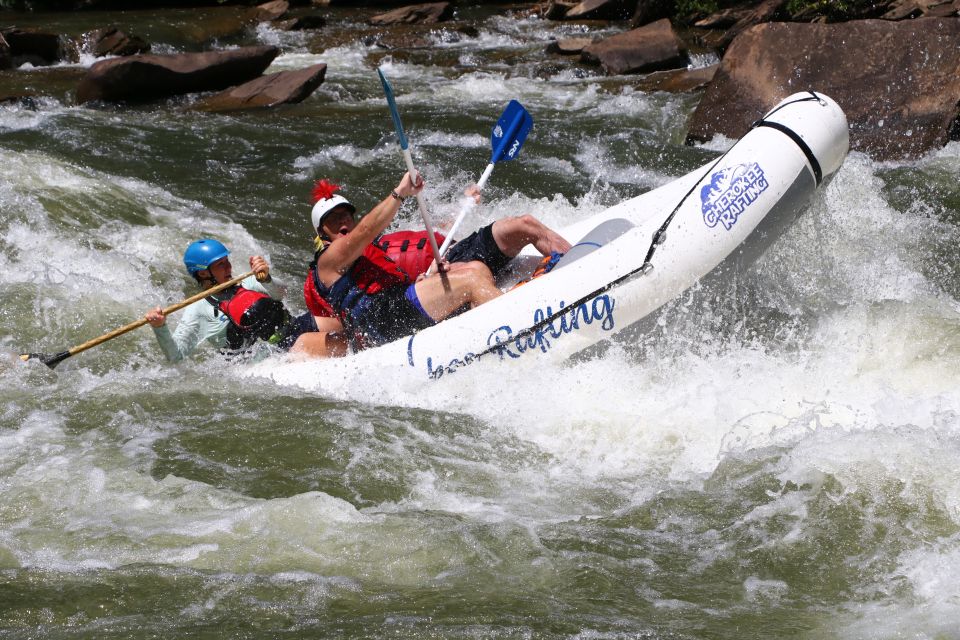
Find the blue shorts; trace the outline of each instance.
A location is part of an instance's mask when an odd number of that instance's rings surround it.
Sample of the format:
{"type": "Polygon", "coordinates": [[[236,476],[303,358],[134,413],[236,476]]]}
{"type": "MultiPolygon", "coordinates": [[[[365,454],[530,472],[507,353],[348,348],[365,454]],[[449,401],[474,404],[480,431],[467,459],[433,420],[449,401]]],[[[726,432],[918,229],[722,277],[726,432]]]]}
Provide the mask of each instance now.
{"type": "Polygon", "coordinates": [[[351,332],[359,338],[363,348],[378,346],[404,337],[435,324],[424,310],[415,292],[415,285],[397,286],[373,295],[364,296],[350,312],[349,321],[351,332]]]}

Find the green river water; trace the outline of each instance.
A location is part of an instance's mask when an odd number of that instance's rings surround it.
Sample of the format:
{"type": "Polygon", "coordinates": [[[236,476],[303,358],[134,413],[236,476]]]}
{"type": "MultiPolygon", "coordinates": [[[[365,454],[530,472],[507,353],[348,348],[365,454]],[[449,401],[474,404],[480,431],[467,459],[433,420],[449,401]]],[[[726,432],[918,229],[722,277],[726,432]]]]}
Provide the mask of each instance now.
{"type": "MultiPolygon", "coordinates": [[[[960,257],[960,143],[904,163],[879,163],[855,152],[794,228],[747,272],[669,303],[653,329],[561,366],[476,366],[437,381],[398,379],[389,371],[304,366],[307,385],[287,388],[205,348],[179,366],[165,363],[150,330],[144,328],[69,359],[54,370],[15,358],[22,351],[57,352],[139,318],[147,308],[180,300],[195,291],[180,262],[187,243],[207,235],[227,242],[240,264],[256,252],[268,257],[294,311],[306,310],[299,292],[310,255],[309,191],[316,178],[329,177],[362,209],[385,197],[404,168],[375,70],[379,64],[390,78],[437,218],[452,218],[463,186],[477,178],[489,159],[489,130],[508,100],[520,99],[536,122],[518,161],[497,165],[481,206],[464,224],[472,229],[506,213],[530,212],[557,228],[669,181],[717,156],[731,141],[687,148],[681,141],[699,96],[642,92],[630,77],[611,78],[542,52],[550,38],[582,34],[588,27],[512,17],[499,10],[466,7],[460,17],[479,29],[474,37],[437,31],[433,48],[389,51],[362,44],[366,11],[325,9],[331,25],[318,34],[290,34],[263,27],[214,45],[275,44],[283,48],[271,71],[328,63],[326,82],[304,103],[261,112],[220,115],[188,112],[182,100],[137,107],[77,108],[67,94],[0,108],[0,524],[0,638],[697,638],[960,638],[960,257]]],[[[148,38],[159,52],[193,50],[210,13],[185,12],[2,16],[2,21],[78,33],[110,21],[148,38]]],[[[417,212],[407,204],[396,226],[417,229],[417,212]]],[[[93,60],[60,69],[69,77],[93,60]]]]}

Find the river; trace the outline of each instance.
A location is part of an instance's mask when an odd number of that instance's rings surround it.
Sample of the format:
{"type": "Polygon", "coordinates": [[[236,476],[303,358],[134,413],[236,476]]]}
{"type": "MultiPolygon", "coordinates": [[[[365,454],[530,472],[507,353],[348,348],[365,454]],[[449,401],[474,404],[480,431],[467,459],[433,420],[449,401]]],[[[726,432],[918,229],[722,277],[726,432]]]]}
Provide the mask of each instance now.
{"type": "MultiPolygon", "coordinates": [[[[547,39],[581,33],[583,27],[509,17],[475,6],[462,10],[479,31],[475,36],[438,35],[434,48],[396,51],[369,48],[349,35],[364,30],[353,11],[327,9],[332,48],[318,54],[311,36],[258,28],[247,41],[284,47],[271,71],[328,63],[326,82],[304,103],[267,111],[222,115],[186,112],[179,101],[136,107],[83,108],[52,97],[27,106],[0,105],[0,518],[0,636],[7,638],[690,638],[960,638],[960,256],[960,143],[908,162],[880,163],[855,152],[794,228],[747,272],[669,303],[655,328],[559,366],[479,364],[437,381],[396,379],[394,371],[310,368],[311,388],[278,385],[207,349],[179,366],[165,363],[149,328],[136,331],[64,361],[56,370],[15,358],[24,351],[59,352],[138,318],[151,306],[175,302],[195,292],[180,262],[184,247],[196,237],[215,236],[230,245],[238,271],[252,253],[267,255],[278,279],[290,285],[290,309],[304,311],[300,288],[310,254],[309,193],[314,179],[329,177],[363,210],[390,192],[404,170],[375,68],[390,77],[434,215],[449,220],[464,186],[477,178],[489,159],[489,130],[510,98],[525,104],[536,124],[517,161],[497,164],[481,206],[464,224],[471,229],[507,213],[529,212],[558,227],[675,178],[717,156],[731,140],[690,148],[681,143],[698,96],[640,92],[630,77],[607,78],[542,53],[547,39]]],[[[168,13],[114,15],[170,52],[187,49],[168,13]]],[[[417,212],[408,202],[397,228],[417,228],[417,212]]]]}

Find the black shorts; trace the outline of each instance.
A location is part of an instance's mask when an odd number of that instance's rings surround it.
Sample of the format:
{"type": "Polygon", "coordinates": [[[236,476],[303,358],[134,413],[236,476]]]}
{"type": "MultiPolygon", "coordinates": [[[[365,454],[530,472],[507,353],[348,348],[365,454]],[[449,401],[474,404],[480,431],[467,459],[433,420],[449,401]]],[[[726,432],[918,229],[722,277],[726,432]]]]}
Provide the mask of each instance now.
{"type": "Polygon", "coordinates": [[[503,254],[493,238],[492,223],[456,242],[450,247],[445,257],[450,262],[466,262],[478,260],[482,262],[488,267],[495,277],[513,259],[503,254]]]}
{"type": "Polygon", "coordinates": [[[291,321],[279,330],[281,338],[277,345],[280,348],[285,351],[290,349],[296,341],[298,337],[304,333],[318,331],[314,317],[308,312],[289,320],[291,321]]]}

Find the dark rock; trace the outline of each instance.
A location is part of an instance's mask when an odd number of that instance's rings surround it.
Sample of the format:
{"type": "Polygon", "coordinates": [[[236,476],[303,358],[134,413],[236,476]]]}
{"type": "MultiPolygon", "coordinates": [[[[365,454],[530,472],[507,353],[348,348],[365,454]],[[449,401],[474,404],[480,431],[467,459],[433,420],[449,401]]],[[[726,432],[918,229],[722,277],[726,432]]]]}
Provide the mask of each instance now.
{"type": "Polygon", "coordinates": [[[591,38],[568,38],[554,41],[553,41],[546,46],[546,53],[565,55],[579,55],[585,47],[590,45],[595,41],[591,38]]]}
{"type": "Polygon", "coordinates": [[[45,66],[69,59],[70,55],[65,55],[65,43],[59,35],[30,29],[11,28],[0,31],[9,47],[9,53],[12,66],[19,66],[25,63],[29,63],[35,66],[45,66]]]}
{"type": "Polygon", "coordinates": [[[752,26],[771,21],[784,15],[783,9],[788,0],[764,0],[754,8],[743,13],[735,23],[724,32],[717,43],[717,49],[721,51],[725,50],[737,35],[752,26]]]}
{"type": "Polygon", "coordinates": [[[89,51],[96,57],[102,57],[110,55],[117,56],[125,56],[146,53],[150,50],[150,44],[138,37],[128,35],[115,27],[96,30],[85,34],[83,39],[89,51]]]}
{"type": "Polygon", "coordinates": [[[601,64],[605,71],[610,74],[641,73],[684,66],[685,62],[682,52],[682,43],[674,32],[669,20],[663,19],[649,25],[603,39],[584,48],[580,57],[586,62],[601,64]]]}
{"type": "Polygon", "coordinates": [[[716,64],[708,67],[702,67],[694,69],[685,69],[654,72],[640,79],[635,86],[644,91],[663,91],[673,93],[685,93],[695,91],[706,87],[712,80],[720,64],[716,64]]]}
{"type": "Polygon", "coordinates": [[[3,35],[0,31],[0,69],[6,69],[13,66],[13,62],[10,47],[3,35]]]}
{"type": "Polygon", "coordinates": [[[373,16],[368,20],[369,24],[377,26],[385,26],[399,24],[432,24],[451,19],[453,14],[451,4],[447,2],[439,2],[401,7],[391,11],[373,16]]]}
{"type": "Polygon", "coordinates": [[[665,18],[671,18],[675,12],[675,4],[673,0],[638,0],[634,14],[631,20],[631,26],[636,27],[643,26],[665,18]]]}
{"type": "Polygon", "coordinates": [[[552,0],[547,1],[535,5],[525,12],[520,13],[521,17],[536,17],[547,20],[561,20],[572,7],[576,6],[576,3],[570,2],[564,2],[552,0]]]}
{"type": "Polygon", "coordinates": [[[732,7],[716,12],[694,22],[693,26],[698,28],[709,29],[726,29],[730,28],[749,13],[750,9],[738,6],[732,7]]]}
{"type": "Polygon", "coordinates": [[[137,55],[100,61],[91,66],[77,88],[77,102],[83,103],[95,100],[142,102],[188,93],[220,90],[246,82],[261,75],[279,53],[278,47],[260,46],[221,51],[167,55],[137,55]]]}
{"type": "Polygon", "coordinates": [[[273,21],[273,26],[278,29],[289,31],[294,31],[315,30],[324,28],[327,23],[325,17],[316,15],[307,15],[284,20],[273,21]]]}
{"type": "Polygon", "coordinates": [[[289,9],[289,2],[286,0],[275,0],[254,7],[249,14],[249,20],[252,22],[272,22],[282,17],[289,9]]]}
{"type": "Polygon", "coordinates": [[[719,133],[736,140],[772,105],[792,93],[808,89],[820,91],[835,99],[845,112],[850,124],[851,148],[868,153],[877,160],[912,158],[946,144],[960,112],[960,19],[922,18],[903,22],[870,20],[833,24],[767,23],[747,30],[733,41],[690,121],[687,142],[707,141],[719,133]]]}
{"type": "Polygon", "coordinates": [[[191,107],[196,110],[219,112],[272,107],[280,104],[297,103],[305,99],[316,90],[324,80],[327,64],[318,64],[302,69],[269,74],[201,100],[191,107]]]}
{"type": "Polygon", "coordinates": [[[606,19],[615,20],[631,18],[636,9],[637,0],[584,0],[570,9],[564,15],[564,19],[606,19]]]}
{"type": "Polygon", "coordinates": [[[936,17],[949,17],[958,15],[960,11],[960,0],[947,1],[939,0],[895,0],[881,17],[888,20],[897,20],[910,19],[923,16],[936,17]]]}

